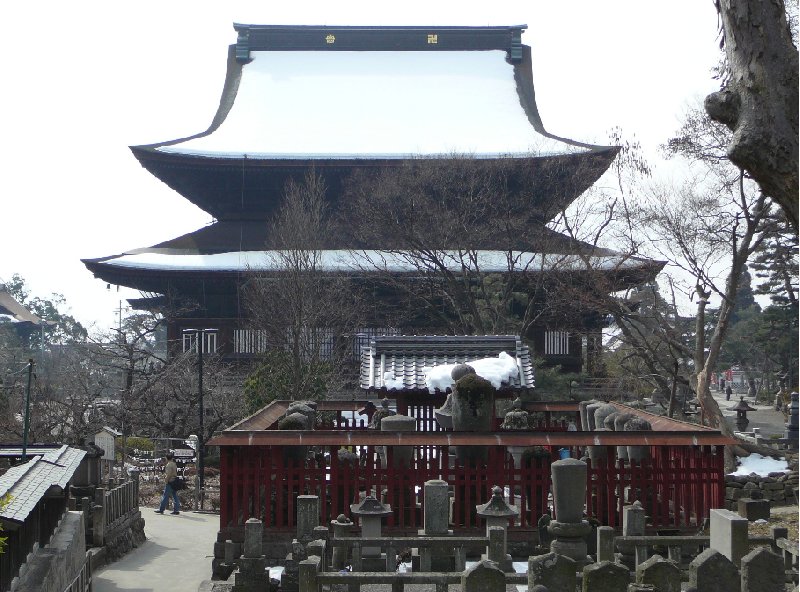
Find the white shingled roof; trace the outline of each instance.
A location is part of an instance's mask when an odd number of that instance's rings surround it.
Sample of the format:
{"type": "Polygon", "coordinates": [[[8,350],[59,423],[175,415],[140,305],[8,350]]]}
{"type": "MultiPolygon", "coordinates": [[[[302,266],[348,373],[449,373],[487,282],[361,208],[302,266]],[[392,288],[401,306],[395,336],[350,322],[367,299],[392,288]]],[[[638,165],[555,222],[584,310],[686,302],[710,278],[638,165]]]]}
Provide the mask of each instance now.
{"type": "Polygon", "coordinates": [[[220,126],[208,135],[160,147],[158,151],[222,158],[377,158],[393,158],[421,155],[469,154],[476,156],[548,155],[591,151],[589,147],[576,146],[540,135],[533,128],[520,102],[514,67],[506,62],[506,52],[501,50],[478,51],[348,51],[326,52],[292,51],[251,51],[252,62],[244,66],[232,108],[220,126]]]}
{"type": "Polygon", "coordinates": [[[50,488],[56,486],[64,489],[72,478],[87,451],[63,446],[46,451],[29,449],[28,454],[34,454],[25,464],[14,466],[0,476],[0,497],[6,494],[10,494],[10,502],[0,513],[0,518],[18,523],[22,523],[50,488]]]}

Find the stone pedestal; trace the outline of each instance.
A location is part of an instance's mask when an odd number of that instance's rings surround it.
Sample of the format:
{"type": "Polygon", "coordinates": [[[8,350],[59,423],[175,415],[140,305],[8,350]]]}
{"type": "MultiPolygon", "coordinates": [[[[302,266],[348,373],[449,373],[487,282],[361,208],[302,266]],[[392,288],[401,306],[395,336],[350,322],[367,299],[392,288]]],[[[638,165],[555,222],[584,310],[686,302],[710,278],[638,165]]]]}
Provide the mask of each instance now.
{"type": "MultiPolygon", "coordinates": [[[[343,514],[340,514],[337,519],[331,521],[331,531],[334,539],[340,539],[350,536],[350,532],[353,525],[352,521],[343,514]]],[[[332,549],[331,566],[334,570],[341,570],[348,564],[348,553],[346,547],[333,545],[332,549]]]]}

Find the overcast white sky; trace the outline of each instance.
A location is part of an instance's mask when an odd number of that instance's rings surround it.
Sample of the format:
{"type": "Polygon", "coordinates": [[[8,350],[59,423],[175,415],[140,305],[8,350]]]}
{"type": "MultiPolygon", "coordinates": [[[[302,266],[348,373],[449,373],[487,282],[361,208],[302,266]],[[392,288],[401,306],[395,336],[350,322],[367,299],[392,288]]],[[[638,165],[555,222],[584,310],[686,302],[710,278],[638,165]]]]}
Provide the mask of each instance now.
{"type": "Polygon", "coordinates": [[[400,3],[306,1],[301,3],[165,1],[117,2],[113,1],[0,2],[0,67],[3,114],[0,133],[0,280],[20,272],[35,295],[63,292],[76,318],[101,330],[113,326],[119,300],[136,295],[133,291],[107,291],[105,283],[93,278],[79,260],[151,245],[194,230],[209,222],[211,218],[140,167],[127,146],[178,138],[206,129],[216,110],[224,79],[227,47],[237,39],[231,23],[364,25],[529,25],[522,42],[532,47],[534,81],[542,122],[550,132],[582,141],[605,142],[607,131],[616,126],[639,139],[651,157],[676,127],[686,105],[718,87],[709,71],[719,58],[716,13],[711,0],[674,0],[666,4],[639,0],[536,0],[505,2],[438,2],[410,0],[400,3]]]}

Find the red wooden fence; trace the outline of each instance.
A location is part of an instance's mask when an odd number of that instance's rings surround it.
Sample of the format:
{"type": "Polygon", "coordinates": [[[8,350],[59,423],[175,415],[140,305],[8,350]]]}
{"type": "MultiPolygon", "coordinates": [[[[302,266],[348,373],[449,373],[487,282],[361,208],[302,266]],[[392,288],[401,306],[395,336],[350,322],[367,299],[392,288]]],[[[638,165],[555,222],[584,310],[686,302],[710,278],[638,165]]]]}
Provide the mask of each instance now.
{"type": "MultiPolygon", "coordinates": [[[[338,461],[337,446],[315,448],[316,460],[304,460],[302,447],[258,446],[221,446],[221,527],[240,526],[250,517],[260,518],[268,528],[294,530],[296,495],[318,495],[321,500],[321,524],[326,524],[342,513],[350,515],[349,506],[366,494],[383,495],[394,511],[385,523],[388,530],[414,530],[422,527],[422,492],[425,481],[442,478],[452,486],[454,493],[452,526],[457,529],[480,527],[483,521],[476,516],[475,505],[489,501],[491,488],[497,484],[505,489],[508,501],[520,509],[520,520],[512,528],[532,528],[550,505],[550,463],[558,458],[557,450],[550,450],[550,456],[531,458],[523,468],[515,468],[511,457],[502,446],[489,447],[487,464],[476,467],[448,467],[448,446],[414,446],[413,465],[394,467],[393,448],[389,446],[387,469],[380,466],[374,446],[360,446],[353,450],[360,459],[355,465],[338,461]],[[292,460],[291,453],[300,453],[300,460],[292,460]]],[[[586,512],[606,525],[621,526],[623,505],[639,500],[645,507],[654,527],[699,525],[713,507],[722,507],[724,499],[723,455],[721,446],[652,446],[649,460],[628,465],[614,461],[613,447],[609,447],[609,461],[588,468],[586,512]]],[[[577,447],[571,454],[577,457],[577,447]]]]}

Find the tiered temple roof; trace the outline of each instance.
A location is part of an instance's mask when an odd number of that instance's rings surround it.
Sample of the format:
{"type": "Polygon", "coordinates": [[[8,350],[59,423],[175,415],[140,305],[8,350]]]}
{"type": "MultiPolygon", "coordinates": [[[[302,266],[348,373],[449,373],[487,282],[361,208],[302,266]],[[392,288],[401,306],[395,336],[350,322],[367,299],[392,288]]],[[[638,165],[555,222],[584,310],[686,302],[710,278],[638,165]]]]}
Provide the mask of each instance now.
{"type": "MultiPolygon", "coordinates": [[[[313,171],[324,178],[330,203],[335,211],[345,181],[359,172],[396,167],[421,158],[443,163],[457,155],[512,163],[510,181],[525,198],[524,212],[531,225],[541,228],[541,244],[477,244],[486,271],[508,271],[503,251],[514,250],[526,264],[516,267],[530,273],[599,270],[612,274],[621,288],[654,277],[661,264],[597,248],[550,231],[543,225],[595,182],[615,158],[618,147],[592,145],[555,136],[544,129],[536,104],[532,79],[530,48],[520,42],[525,25],[505,27],[302,27],[235,24],[239,40],[229,48],[228,70],[217,114],[208,130],[186,138],[132,147],[132,151],[146,169],[217,219],[212,225],[176,239],[114,256],[83,260],[87,267],[102,280],[154,293],[166,293],[169,289],[196,290],[199,282],[216,282],[217,290],[229,290],[250,271],[268,272],[274,269],[266,249],[267,221],[282,201],[287,181],[313,171]]],[[[367,273],[381,269],[373,264],[386,245],[359,245],[342,232],[323,254],[322,271],[367,273]]],[[[402,254],[390,256],[383,267],[397,273],[418,271],[402,254]]]]}

